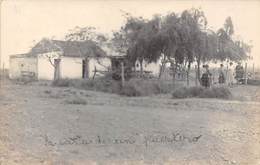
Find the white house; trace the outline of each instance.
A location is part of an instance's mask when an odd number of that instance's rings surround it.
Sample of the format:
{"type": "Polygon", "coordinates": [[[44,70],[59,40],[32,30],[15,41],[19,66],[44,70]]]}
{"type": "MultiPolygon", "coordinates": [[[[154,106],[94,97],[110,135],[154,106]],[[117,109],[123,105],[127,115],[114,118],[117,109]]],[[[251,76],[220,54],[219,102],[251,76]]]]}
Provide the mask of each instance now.
{"type": "Polygon", "coordinates": [[[98,71],[106,71],[111,65],[110,59],[107,57],[105,52],[92,41],[69,41],[51,40],[43,39],[32,48],[30,52],[26,54],[14,55],[10,56],[10,67],[9,76],[11,79],[15,79],[20,78],[24,76],[29,76],[39,80],[39,79],[52,80],[54,79],[54,73],[58,74],[60,78],[70,78],[74,79],[85,78],[91,78],[98,71]]]}

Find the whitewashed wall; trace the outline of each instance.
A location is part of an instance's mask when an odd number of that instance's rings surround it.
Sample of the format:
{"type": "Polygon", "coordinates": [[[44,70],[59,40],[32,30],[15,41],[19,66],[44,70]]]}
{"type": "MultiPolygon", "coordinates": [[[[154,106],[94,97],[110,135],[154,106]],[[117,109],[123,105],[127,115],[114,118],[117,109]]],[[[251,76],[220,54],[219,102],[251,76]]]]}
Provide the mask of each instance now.
{"type": "Polygon", "coordinates": [[[61,76],[62,78],[66,78],[77,79],[82,78],[82,58],[76,57],[61,57],[61,62],[60,66],[61,72],[61,76]]]}
{"type": "MultiPolygon", "coordinates": [[[[61,78],[65,78],[78,79],[82,78],[82,63],[83,59],[79,57],[68,57],[60,56],[60,52],[53,52],[49,53],[46,53],[35,56],[35,58],[25,57],[20,57],[10,58],[10,72],[9,74],[10,78],[18,78],[22,76],[21,73],[22,71],[33,72],[35,73],[36,77],[39,80],[53,80],[54,76],[54,66],[51,64],[54,64],[54,59],[61,58],[60,66],[61,78]]],[[[98,60],[91,58],[89,61],[89,75],[91,79],[93,77],[95,68],[100,71],[106,71],[107,67],[111,67],[111,62],[109,58],[102,58],[98,60]]]]}
{"type": "Polygon", "coordinates": [[[111,60],[108,58],[101,58],[97,61],[96,59],[92,58],[89,61],[89,77],[92,78],[94,74],[95,66],[97,70],[100,71],[106,71],[107,69],[107,67],[111,67],[111,60]]]}
{"type": "Polygon", "coordinates": [[[36,76],[37,78],[37,58],[29,57],[11,57],[9,60],[9,77],[12,79],[21,78],[22,76],[22,71],[29,72],[33,72],[36,76]]]}
{"type": "Polygon", "coordinates": [[[50,61],[51,59],[52,63],[54,63],[54,59],[59,57],[59,56],[58,52],[54,52],[50,53],[46,53],[38,55],[38,79],[41,80],[53,80],[54,76],[54,67],[50,62],[48,57],[50,57],[50,61]]]}

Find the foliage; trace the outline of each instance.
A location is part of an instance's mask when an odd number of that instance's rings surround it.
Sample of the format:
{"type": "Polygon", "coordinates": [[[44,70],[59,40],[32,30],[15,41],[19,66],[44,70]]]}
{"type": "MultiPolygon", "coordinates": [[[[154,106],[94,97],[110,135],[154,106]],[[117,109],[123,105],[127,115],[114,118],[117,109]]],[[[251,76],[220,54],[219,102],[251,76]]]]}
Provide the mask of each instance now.
{"type": "Polygon", "coordinates": [[[224,61],[225,60],[238,61],[247,59],[249,57],[248,54],[250,53],[251,49],[252,46],[251,46],[247,44],[242,41],[237,41],[232,39],[232,37],[234,33],[234,27],[232,22],[231,17],[227,17],[226,21],[225,19],[224,27],[219,29],[217,32],[219,42],[218,45],[218,53],[215,59],[218,60],[224,61]]]}
{"type": "Polygon", "coordinates": [[[208,88],[198,87],[194,87],[186,88],[188,87],[185,87],[177,89],[172,93],[172,97],[175,98],[189,98],[193,97],[206,98],[214,98],[227,99],[231,98],[232,95],[229,89],[225,87],[216,87],[208,88]]]}
{"type": "Polygon", "coordinates": [[[96,32],[96,28],[94,27],[86,26],[88,27],[80,27],[76,26],[75,28],[69,30],[69,31],[65,36],[65,40],[68,41],[85,41],[90,40],[95,42],[101,44],[107,41],[108,39],[105,35],[100,33],[96,32]]]}
{"type": "Polygon", "coordinates": [[[172,83],[155,80],[151,80],[135,79],[131,79],[131,80],[126,82],[124,86],[123,88],[122,86],[120,93],[121,95],[132,96],[148,96],[156,94],[169,93],[174,90],[175,87],[172,84],[172,83]]]}
{"type": "Polygon", "coordinates": [[[168,82],[161,81],[155,80],[132,79],[128,81],[126,81],[124,86],[122,87],[120,82],[112,80],[107,77],[103,78],[98,78],[93,80],[73,79],[75,80],[69,79],[60,79],[55,81],[54,80],[52,84],[53,86],[62,87],[74,87],[80,89],[97,91],[109,93],[114,93],[127,96],[147,96],[155,94],[159,94],[168,93],[172,92],[175,88],[177,86],[173,86],[172,83],[168,82]]]}
{"type": "Polygon", "coordinates": [[[168,14],[165,16],[156,15],[151,19],[145,19],[141,17],[133,17],[130,13],[125,13],[126,23],[121,27],[120,31],[114,33],[114,36],[112,40],[114,45],[118,48],[117,50],[121,53],[126,54],[129,60],[133,65],[137,59],[142,64],[143,59],[149,63],[158,61],[160,59],[164,59],[174,65],[189,63],[188,68],[192,62],[197,61],[198,71],[200,73],[200,66],[202,62],[204,63],[211,60],[232,60],[234,61],[246,59],[251,47],[242,41],[236,41],[232,39],[234,32],[234,28],[231,17],[226,18],[223,28],[221,28],[216,32],[207,27],[207,19],[204,13],[201,9],[192,8],[192,9],[183,11],[180,15],[173,12],[168,14]]]}

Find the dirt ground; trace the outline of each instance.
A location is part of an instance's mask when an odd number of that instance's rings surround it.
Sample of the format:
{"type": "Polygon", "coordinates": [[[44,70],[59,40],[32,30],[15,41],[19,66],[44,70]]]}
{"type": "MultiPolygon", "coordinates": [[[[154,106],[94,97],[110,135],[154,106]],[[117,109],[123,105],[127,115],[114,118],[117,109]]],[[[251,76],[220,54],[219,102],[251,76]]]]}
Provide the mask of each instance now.
{"type": "Polygon", "coordinates": [[[40,82],[24,85],[6,82],[1,88],[0,99],[0,165],[16,164],[33,165],[39,164],[52,165],[91,164],[179,164],[188,165],[241,164],[256,165],[260,163],[260,88],[256,86],[238,86],[231,89],[234,96],[232,100],[210,99],[171,99],[171,95],[164,95],[132,98],[92,91],[87,91],[71,88],[50,87],[47,82],[40,82]]]}

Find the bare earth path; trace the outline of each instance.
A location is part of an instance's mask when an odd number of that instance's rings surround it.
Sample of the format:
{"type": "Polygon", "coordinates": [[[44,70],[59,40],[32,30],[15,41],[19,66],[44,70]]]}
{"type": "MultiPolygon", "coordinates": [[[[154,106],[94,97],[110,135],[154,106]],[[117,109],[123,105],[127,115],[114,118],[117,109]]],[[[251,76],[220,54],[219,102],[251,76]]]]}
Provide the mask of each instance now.
{"type": "Polygon", "coordinates": [[[255,86],[240,86],[232,89],[235,96],[235,100],[199,99],[193,99],[173,100],[167,95],[149,97],[129,98],[115,95],[69,88],[55,88],[39,83],[23,85],[9,83],[1,88],[0,113],[0,164],[55,164],[96,164],[143,164],[196,164],[200,165],[217,164],[244,164],[255,165],[260,164],[260,88],[255,86]],[[72,101],[79,99],[83,101],[81,105],[72,101]]]}

